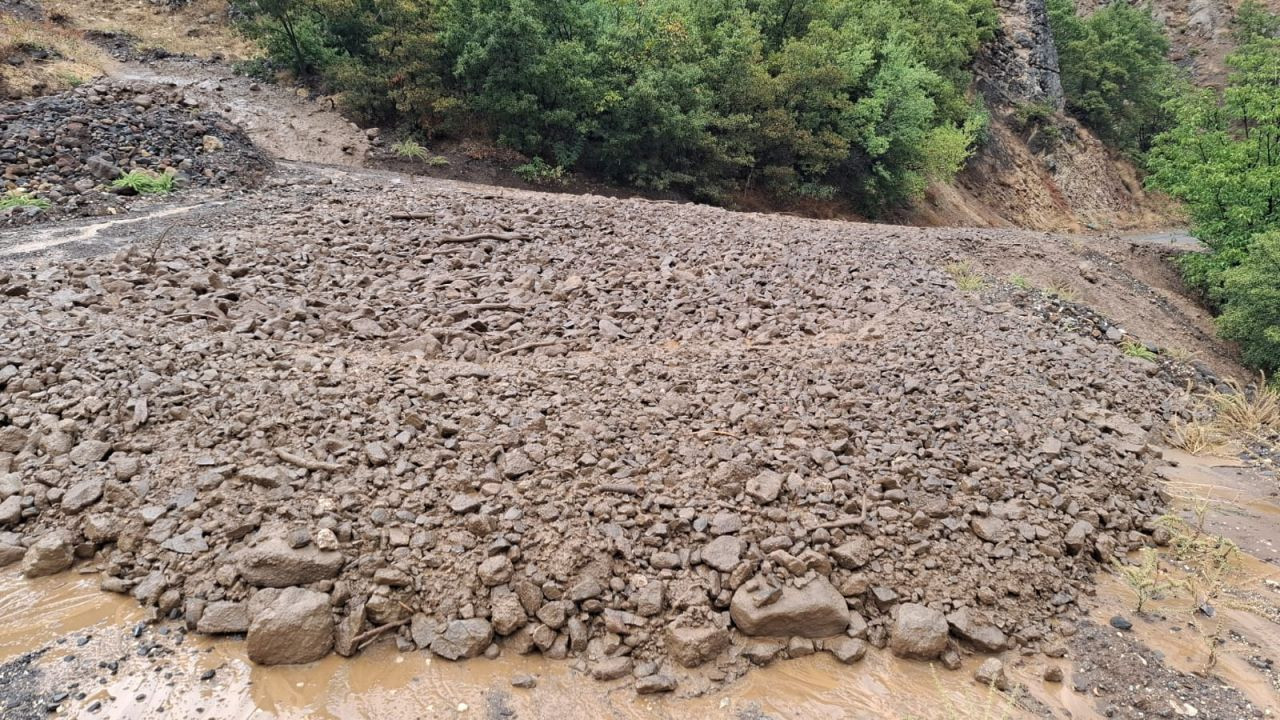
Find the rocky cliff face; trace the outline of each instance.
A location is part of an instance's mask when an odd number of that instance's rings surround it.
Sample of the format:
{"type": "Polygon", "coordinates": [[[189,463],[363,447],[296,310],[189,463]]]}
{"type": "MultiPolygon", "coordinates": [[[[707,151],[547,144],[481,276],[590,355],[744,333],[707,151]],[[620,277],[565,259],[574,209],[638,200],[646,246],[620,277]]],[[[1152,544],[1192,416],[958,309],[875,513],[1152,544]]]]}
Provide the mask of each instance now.
{"type": "Polygon", "coordinates": [[[1047,230],[1078,230],[1088,228],[1126,228],[1169,224],[1163,205],[1146,196],[1136,170],[1127,159],[1113,154],[1085,128],[1063,113],[1064,99],[1057,53],[1044,0],[995,0],[1002,17],[997,36],[983,49],[975,63],[976,86],[992,116],[987,140],[952,184],[933,186],[924,200],[903,221],[933,225],[995,225],[1047,230]],[[1029,126],[1018,110],[1032,106],[1047,106],[1056,112],[1049,118],[1029,126]]]}
{"type": "Polygon", "coordinates": [[[1047,104],[1059,111],[1064,107],[1057,52],[1048,20],[1045,0],[995,0],[1001,14],[1001,26],[995,39],[985,47],[975,66],[979,88],[988,101],[1000,104],[1017,104],[1032,103],[1047,104]]]}

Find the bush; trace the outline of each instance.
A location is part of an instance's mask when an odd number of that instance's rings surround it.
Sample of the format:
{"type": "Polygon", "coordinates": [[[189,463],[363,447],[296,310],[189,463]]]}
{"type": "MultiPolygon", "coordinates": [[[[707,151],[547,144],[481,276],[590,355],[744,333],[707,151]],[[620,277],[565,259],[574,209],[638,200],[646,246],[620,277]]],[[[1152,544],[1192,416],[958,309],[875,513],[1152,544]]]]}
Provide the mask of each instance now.
{"type": "Polygon", "coordinates": [[[174,190],[174,177],[169,174],[160,174],[141,169],[135,169],[121,176],[111,183],[111,188],[117,190],[124,190],[134,194],[166,194],[174,190]]]}
{"type": "Polygon", "coordinates": [[[983,135],[986,114],[969,99],[970,60],[998,23],[992,0],[836,0],[820,3],[785,0],[451,0],[434,4],[376,0],[237,0],[247,31],[258,37],[271,58],[340,92],[345,106],[369,122],[407,124],[426,137],[481,131],[551,168],[583,169],[611,180],[717,200],[757,186],[781,196],[828,197],[841,192],[871,214],[920,196],[928,182],[954,175],[983,135]]]}
{"type": "Polygon", "coordinates": [[[1222,294],[1225,304],[1224,310],[1218,321],[1222,336],[1240,342],[1246,362],[1273,375],[1280,369],[1280,232],[1270,232],[1256,237],[1249,245],[1247,253],[1240,264],[1224,271],[1222,294]]]}

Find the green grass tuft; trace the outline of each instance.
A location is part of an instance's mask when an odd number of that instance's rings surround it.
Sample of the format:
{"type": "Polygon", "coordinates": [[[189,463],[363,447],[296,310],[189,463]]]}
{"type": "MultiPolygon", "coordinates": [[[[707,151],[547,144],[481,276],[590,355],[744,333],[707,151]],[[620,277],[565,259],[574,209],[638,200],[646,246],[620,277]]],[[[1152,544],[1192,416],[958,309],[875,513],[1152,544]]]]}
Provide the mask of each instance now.
{"type": "Polygon", "coordinates": [[[1123,351],[1126,356],[1135,357],[1154,362],[1156,362],[1158,357],[1156,353],[1152,351],[1144,345],[1138,342],[1130,341],[1126,341],[1123,346],[1123,351]]]}
{"type": "Polygon", "coordinates": [[[112,182],[111,189],[129,189],[138,194],[166,194],[174,191],[174,179],[172,175],[155,173],[147,170],[134,169],[112,182]]]}
{"type": "Polygon", "coordinates": [[[959,290],[969,292],[983,290],[986,286],[986,282],[983,277],[974,270],[968,260],[949,264],[944,267],[945,272],[953,278],[959,290]]]}
{"type": "Polygon", "coordinates": [[[0,196],[0,211],[6,211],[19,208],[35,208],[40,211],[48,210],[51,206],[50,202],[46,199],[32,195],[21,189],[13,189],[0,196]]]}
{"type": "Polygon", "coordinates": [[[428,157],[427,150],[415,140],[411,138],[406,138],[393,144],[391,149],[398,157],[409,159],[423,160],[428,157]]]}

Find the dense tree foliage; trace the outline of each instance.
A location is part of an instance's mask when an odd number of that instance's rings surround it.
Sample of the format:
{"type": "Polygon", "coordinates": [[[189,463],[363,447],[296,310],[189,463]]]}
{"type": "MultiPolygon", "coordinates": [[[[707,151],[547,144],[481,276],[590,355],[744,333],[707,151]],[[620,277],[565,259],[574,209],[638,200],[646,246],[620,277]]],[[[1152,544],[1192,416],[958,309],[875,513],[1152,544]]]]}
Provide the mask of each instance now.
{"type": "Polygon", "coordinates": [[[998,22],[991,0],[237,0],[238,7],[273,59],[342,90],[353,109],[375,123],[401,122],[429,135],[485,128],[505,144],[557,167],[585,168],[610,179],[649,187],[678,189],[714,199],[740,189],[756,188],[781,195],[820,197],[845,194],[871,213],[916,197],[930,180],[949,177],[960,168],[980,136],[986,116],[968,95],[970,60],[998,22]]]}
{"type": "Polygon", "coordinates": [[[1112,2],[1087,17],[1078,16],[1074,0],[1049,0],[1048,7],[1055,44],[1058,50],[1062,83],[1068,111],[1084,123],[1106,142],[1129,152],[1145,151],[1151,140],[1169,121],[1164,105],[1177,85],[1173,67],[1167,58],[1169,46],[1162,27],[1149,6],[1112,2]]]}
{"type": "Polygon", "coordinates": [[[1223,334],[1241,342],[1247,361],[1270,371],[1280,369],[1280,36],[1280,19],[1249,1],[1241,9],[1237,25],[1238,49],[1227,59],[1231,72],[1226,89],[1190,91],[1167,104],[1176,121],[1171,129],[1157,137],[1148,158],[1151,185],[1185,201],[1198,235],[1212,252],[1185,256],[1184,269],[1189,282],[1222,311],[1220,323],[1223,334]]]}

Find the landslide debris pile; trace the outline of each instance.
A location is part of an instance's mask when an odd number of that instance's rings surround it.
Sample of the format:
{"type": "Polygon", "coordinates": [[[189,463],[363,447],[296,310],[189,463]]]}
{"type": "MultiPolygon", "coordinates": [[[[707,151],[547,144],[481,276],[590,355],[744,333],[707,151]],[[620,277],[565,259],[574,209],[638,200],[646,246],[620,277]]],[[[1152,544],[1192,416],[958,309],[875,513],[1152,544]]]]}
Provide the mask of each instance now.
{"type": "Polygon", "coordinates": [[[394,190],[347,181],[257,196],[221,216],[217,229],[170,245],[140,241],[115,255],[0,273],[0,560],[38,576],[82,562],[101,566],[103,589],[128,594],[203,633],[246,633],[249,656],[262,663],[305,662],[335,650],[349,655],[380,636],[451,659],[508,651],[572,658],[599,680],[634,675],[640,692],[693,689],[777,658],[824,650],[852,663],[872,644],[908,656],[958,662],[957,649],[1053,648],[1099,564],[1160,538],[1148,435],[1184,408],[1173,387],[1108,341],[1061,331],[996,288],[963,293],[941,268],[955,257],[946,246],[897,230],[645,202],[415,185],[394,190]]]}
{"type": "Polygon", "coordinates": [[[126,82],[101,81],[66,92],[26,101],[0,103],[0,181],[4,191],[17,191],[46,201],[52,206],[41,211],[28,204],[0,213],[0,224],[21,224],[64,216],[104,215],[122,210],[130,200],[127,190],[113,189],[112,183],[132,169],[173,174],[175,190],[188,187],[230,189],[255,186],[269,165],[241,129],[214,113],[202,112],[196,99],[184,96],[179,89],[157,86],[135,87],[126,82]]]}

